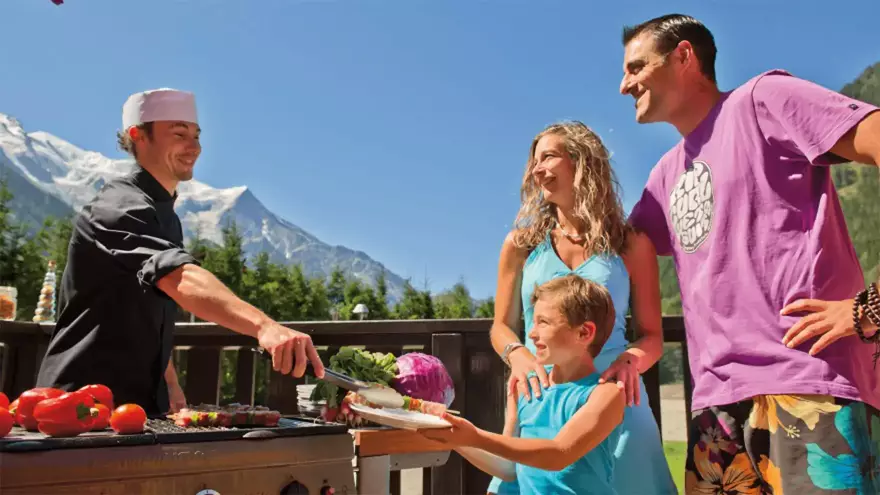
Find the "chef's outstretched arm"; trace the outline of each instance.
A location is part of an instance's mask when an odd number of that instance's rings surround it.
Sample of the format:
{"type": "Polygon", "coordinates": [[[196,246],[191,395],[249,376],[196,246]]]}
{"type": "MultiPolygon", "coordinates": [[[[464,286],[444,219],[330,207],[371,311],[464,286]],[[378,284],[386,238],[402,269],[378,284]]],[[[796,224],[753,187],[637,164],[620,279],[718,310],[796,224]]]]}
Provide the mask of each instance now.
{"type": "Polygon", "coordinates": [[[274,370],[297,377],[302,377],[305,371],[307,362],[311,361],[317,377],[323,377],[324,367],[309,335],[282,326],[255,307],[239,298],[211,273],[195,264],[183,264],[157,281],[157,287],[174,300],[185,310],[204,320],[210,321],[239,333],[255,337],[263,348],[271,353],[274,370]]]}

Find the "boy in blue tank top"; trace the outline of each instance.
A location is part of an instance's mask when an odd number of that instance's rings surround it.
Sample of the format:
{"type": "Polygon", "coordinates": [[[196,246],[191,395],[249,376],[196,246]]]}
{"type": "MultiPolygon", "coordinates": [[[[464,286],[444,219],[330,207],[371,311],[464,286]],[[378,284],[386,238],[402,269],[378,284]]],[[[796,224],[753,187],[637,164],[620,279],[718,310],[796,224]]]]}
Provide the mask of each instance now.
{"type": "Polygon", "coordinates": [[[536,288],[532,296],[534,325],[528,335],[536,345],[538,362],[552,367],[550,374],[552,386],[539,397],[530,400],[526,397],[517,398],[515,390],[508,390],[508,420],[515,431],[513,436],[493,433],[477,428],[466,419],[447,414],[444,418],[451,424],[452,428],[421,430],[425,437],[446,443],[481,470],[506,481],[517,480],[521,494],[590,494],[615,495],[612,480],[614,469],[613,446],[616,442],[625,407],[625,394],[613,383],[601,384],[593,360],[600,352],[613,328],[615,311],[610,295],[604,287],[573,274],[551,280],[536,288]]]}

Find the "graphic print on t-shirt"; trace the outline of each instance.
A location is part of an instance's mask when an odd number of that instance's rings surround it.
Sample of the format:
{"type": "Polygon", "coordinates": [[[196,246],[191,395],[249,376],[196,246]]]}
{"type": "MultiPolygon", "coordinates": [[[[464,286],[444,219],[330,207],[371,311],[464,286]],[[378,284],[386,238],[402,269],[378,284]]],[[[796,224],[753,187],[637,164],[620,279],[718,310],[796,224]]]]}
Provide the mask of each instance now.
{"type": "Polygon", "coordinates": [[[711,171],[707,163],[700,161],[695,161],[682,175],[673,189],[670,198],[670,218],[680,245],[684,252],[689,253],[695,252],[709,236],[711,230],[714,211],[714,197],[711,171]]]}

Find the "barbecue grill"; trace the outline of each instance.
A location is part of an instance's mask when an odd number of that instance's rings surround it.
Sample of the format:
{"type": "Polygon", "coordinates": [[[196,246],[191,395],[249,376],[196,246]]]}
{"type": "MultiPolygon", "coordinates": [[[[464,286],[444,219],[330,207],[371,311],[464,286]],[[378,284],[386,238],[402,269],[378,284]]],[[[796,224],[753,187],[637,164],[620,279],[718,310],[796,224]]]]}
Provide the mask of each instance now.
{"type": "Polygon", "coordinates": [[[7,437],[0,438],[0,493],[7,495],[30,493],[76,493],[116,495],[138,493],[210,495],[240,494],[321,495],[356,493],[352,463],[354,452],[353,438],[345,426],[305,417],[283,417],[276,427],[178,427],[171,419],[149,418],[144,434],[118,435],[111,431],[93,432],[70,438],[47,438],[40,433],[26,431],[16,426],[7,437]]]}

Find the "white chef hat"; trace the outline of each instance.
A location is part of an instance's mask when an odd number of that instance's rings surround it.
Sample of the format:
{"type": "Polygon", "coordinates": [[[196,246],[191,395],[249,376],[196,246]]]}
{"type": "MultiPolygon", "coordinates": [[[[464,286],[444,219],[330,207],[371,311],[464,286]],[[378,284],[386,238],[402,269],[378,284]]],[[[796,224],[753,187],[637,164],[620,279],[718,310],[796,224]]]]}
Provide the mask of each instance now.
{"type": "Polygon", "coordinates": [[[122,118],[123,130],[127,131],[130,127],[139,125],[146,122],[163,121],[182,121],[198,124],[194,93],[167,88],[161,88],[136,93],[130,96],[126,101],[123,107],[122,118]]]}

